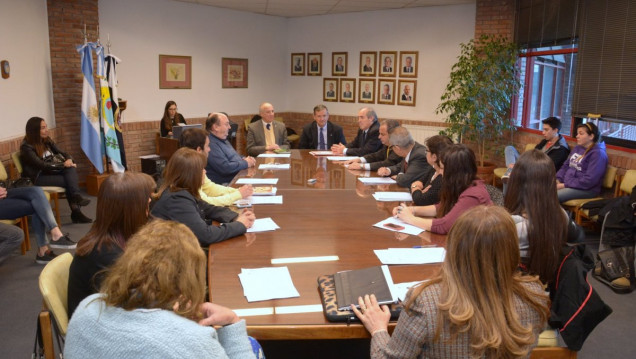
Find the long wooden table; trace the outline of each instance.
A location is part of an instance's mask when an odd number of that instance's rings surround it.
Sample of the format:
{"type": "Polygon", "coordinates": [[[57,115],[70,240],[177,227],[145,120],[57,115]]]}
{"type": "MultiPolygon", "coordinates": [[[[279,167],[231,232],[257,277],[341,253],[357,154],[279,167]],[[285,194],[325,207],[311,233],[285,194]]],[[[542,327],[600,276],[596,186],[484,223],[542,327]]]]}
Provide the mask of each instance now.
{"type": "MultiPolygon", "coordinates": [[[[278,171],[245,170],[238,174],[236,178],[248,176],[279,178],[277,195],[283,195],[283,205],[257,205],[253,207],[257,218],[271,217],[281,228],[275,231],[249,234],[212,245],[209,250],[209,292],[213,302],[235,310],[248,309],[272,310],[274,314],[242,316],[247,322],[249,334],[258,339],[268,340],[285,339],[326,339],[365,338],[370,336],[361,324],[329,323],[321,310],[289,314],[279,314],[282,310],[321,303],[317,282],[317,276],[348,270],[381,265],[372,250],[433,244],[445,246],[445,236],[424,232],[418,236],[405,235],[371,226],[388,217],[396,202],[376,202],[371,195],[375,190],[403,190],[396,186],[364,186],[356,178],[364,172],[347,170],[342,165],[312,156],[307,150],[293,150],[291,158],[276,158],[275,162],[291,164],[291,169],[278,171]],[[287,266],[300,297],[247,303],[238,275],[242,268],[259,268],[273,266],[287,266]],[[324,256],[335,255],[340,259],[336,261],[272,265],[271,259],[278,258],[324,256]],[[316,179],[316,184],[308,184],[308,179],[316,179]]],[[[389,267],[395,283],[427,279],[436,272],[440,265],[405,265],[389,267]]],[[[274,160],[259,158],[256,165],[274,160]]]]}

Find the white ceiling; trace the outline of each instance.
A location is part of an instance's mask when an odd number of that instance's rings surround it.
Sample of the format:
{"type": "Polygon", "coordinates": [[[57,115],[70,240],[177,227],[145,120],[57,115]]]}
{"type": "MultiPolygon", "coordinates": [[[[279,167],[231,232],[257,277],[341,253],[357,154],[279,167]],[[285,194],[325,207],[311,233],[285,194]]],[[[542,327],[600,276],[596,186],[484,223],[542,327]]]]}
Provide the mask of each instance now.
{"type": "Polygon", "coordinates": [[[477,0],[174,0],[177,1],[194,3],[211,6],[268,15],[286,17],[299,17],[319,15],[394,9],[461,4],[475,3],[477,0]]]}

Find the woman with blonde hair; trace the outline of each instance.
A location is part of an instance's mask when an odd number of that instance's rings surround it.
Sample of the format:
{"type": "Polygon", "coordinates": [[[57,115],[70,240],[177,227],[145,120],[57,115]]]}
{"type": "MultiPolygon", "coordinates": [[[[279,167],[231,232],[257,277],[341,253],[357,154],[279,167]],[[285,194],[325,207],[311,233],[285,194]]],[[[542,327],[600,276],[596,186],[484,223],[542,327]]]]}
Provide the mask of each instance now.
{"type": "Polygon", "coordinates": [[[528,357],[546,323],[549,312],[547,295],[537,277],[525,276],[518,271],[520,257],[515,225],[512,219],[504,208],[493,206],[478,206],[467,211],[460,216],[451,229],[447,239],[447,253],[439,274],[430,280],[410,290],[405,301],[405,309],[401,314],[392,336],[386,332],[391,311],[385,306],[380,307],[374,295],[359,298],[360,309],[353,309],[372,336],[371,358],[466,358],[470,357],[509,358],[528,357]]]}
{"type": "Polygon", "coordinates": [[[156,220],[141,228],[129,241],[127,249],[107,273],[101,288],[101,293],[91,295],[80,303],[68,326],[64,354],[68,358],[254,358],[244,321],[228,308],[205,302],[206,257],[192,232],[184,225],[169,221],[156,220]],[[221,326],[217,330],[212,326],[221,326]]]}

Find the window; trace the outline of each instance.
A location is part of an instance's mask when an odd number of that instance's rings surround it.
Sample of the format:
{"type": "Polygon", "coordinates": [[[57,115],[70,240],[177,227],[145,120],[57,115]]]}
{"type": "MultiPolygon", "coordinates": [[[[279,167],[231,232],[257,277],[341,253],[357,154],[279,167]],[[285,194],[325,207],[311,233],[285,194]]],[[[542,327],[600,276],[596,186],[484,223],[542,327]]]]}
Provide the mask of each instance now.
{"type": "Polygon", "coordinates": [[[581,123],[592,122],[598,126],[601,138],[606,144],[630,148],[633,148],[636,143],[636,126],[632,122],[609,120],[602,118],[577,118],[576,124],[581,123]]]}
{"type": "Polygon", "coordinates": [[[517,126],[538,130],[542,128],[541,120],[552,116],[560,118],[563,124],[561,133],[569,136],[571,129],[571,117],[577,49],[576,45],[564,45],[535,48],[522,51],[518,64],[522,85],[513,107],[514,114],[517,126]]]}

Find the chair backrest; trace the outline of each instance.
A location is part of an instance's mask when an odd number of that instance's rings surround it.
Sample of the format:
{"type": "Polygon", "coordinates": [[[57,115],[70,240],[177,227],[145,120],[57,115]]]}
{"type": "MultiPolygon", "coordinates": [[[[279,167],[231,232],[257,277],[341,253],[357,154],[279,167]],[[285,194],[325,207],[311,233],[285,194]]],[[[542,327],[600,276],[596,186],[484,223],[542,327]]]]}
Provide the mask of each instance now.
{"type": "Polygon", "coordinates": [[[249,119],[245,119],[244,121],[245,131],[248,131],[248,128],[251,123],[251,120],[249,119]]]}
{"type": "Polygon", "coordinates": [[[603,180],[602,185],[604,188],[611,189],[613,186],[616,179],[617,169],[618,171],[617,167],[611,166],[612,165],[608,166],[605,174],[603,180]]]}
{"type": "Polygon", "coordinates": [[[636,186],[636,170],[627,170],[622,180],[620,187],[620,191],[625,193],[626,194],[631,195],[633,187],[636,186]]]}
{"type": "Polygon", "coordinates": [[[0,160],[0,180],[3,181],[7,180],[8,179],[8,175],[4,165],[0,160]]]}
{"type": "Polygon", "coordinates": [[[73,256],[69,253],[64,253],[51,260],[43,269],[39,277],[39,287],[47,309],[52,312],[54,318],[62,335],[65,336],[67,330],[68,322],[67,293],[68,289],[69,271],[73,256]]]}
{"type": "Polygon", "coordinates": [[[16,169],[21,176],[23,169],[23,168],[21,164],[20,157],[20,152],[18,151],[11,153],[11,157],[13,161],[14,165],[16,169]]]}

